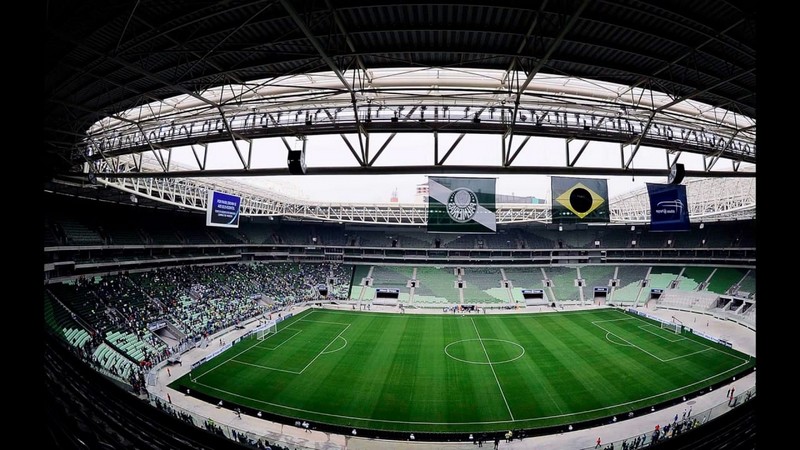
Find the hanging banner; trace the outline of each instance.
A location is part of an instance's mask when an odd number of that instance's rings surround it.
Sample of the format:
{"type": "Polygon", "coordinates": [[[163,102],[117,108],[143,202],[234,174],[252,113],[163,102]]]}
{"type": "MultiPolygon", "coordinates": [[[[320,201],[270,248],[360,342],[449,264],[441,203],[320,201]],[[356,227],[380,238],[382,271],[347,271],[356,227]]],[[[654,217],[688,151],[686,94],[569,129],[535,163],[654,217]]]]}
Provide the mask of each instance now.
{"type": "Polygon", "coordinates": [[[464,233],[483,233],[496,232],[495,195],[496,178],[457,178],[429,177],[428,182],[429,189],[428,206],[428,224],[427,228],[429,232],[464,233]]]}
{"type": "Polygon", "coordinates": [[[607,183],[606,179],[559,177],[553,176],[551,180],[552,204],[552,223],[571,222],[609,222],[610,218],[607,183]]]}
{"type": "Polygon", "coordinates": [[[647,183],[647,189],[649,194],[651,219],[650,224],[650,231],[689,231],[690,227],[688,205],[685,185],[659,184],[647,183]]]}

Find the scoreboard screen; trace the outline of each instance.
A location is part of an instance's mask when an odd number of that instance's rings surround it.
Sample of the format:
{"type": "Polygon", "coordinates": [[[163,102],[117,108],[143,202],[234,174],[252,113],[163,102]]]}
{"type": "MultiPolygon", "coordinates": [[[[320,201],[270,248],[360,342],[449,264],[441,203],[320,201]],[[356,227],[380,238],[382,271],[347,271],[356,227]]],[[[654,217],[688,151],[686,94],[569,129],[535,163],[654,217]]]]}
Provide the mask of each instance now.
{"type": "Polygon", "coordinates": [[[221,227],[238,228],[239,222],[241,198],[237,196],[215,191],[209,191],[207,204],[206,225],[211,226],[221,227]]]}

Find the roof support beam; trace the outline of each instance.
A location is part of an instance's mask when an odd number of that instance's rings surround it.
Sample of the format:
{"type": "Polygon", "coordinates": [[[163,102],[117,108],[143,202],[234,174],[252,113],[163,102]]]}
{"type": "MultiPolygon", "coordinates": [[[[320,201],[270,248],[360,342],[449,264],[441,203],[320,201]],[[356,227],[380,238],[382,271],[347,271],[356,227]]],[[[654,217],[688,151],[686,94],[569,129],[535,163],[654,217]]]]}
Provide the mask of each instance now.
{"type": "MultiPolygon", "coordinates": [[[[305,22],[301,18],[297,12],[288,0],[279,0],[289,15],[311,44],[325,63],[331,69],[342,84],[349,91],[354,112],[356,124],[360,129],[360,121],[358,114],[357,102],[354,88],[347,80],[340,69],[325,51],[319,41],[305,22]]],[[[359,133],[359,143],[362,156],[365,155],[364,143],[359,133]]],[[[362,157],[361,164],[364,165],[362,157]]]]}
{"type": "Polygon", "coordinates": [[[671,170],[677,163],[679,159],[682,154],[682,151],[677,151],[674,158],[670,161],[670,151],[665,151],[665,153],[667,164],[668,169],[671,170]]]}
{"type": "MultiPolygon", "coordinates": [[[[716,153],[710,156],[711,162],[706,166],[706,162],[709,156],[703,155],[703,163],[707,170],[711,170],[716,163],[724,152],[728,149],[734,140],[737,134],[738,134],[742,131],[746,131],[750,129],[754,128],[754,126],[744,128],[735,130],[735,131],[727,141],[725,145],[716,153]]],[[[735,164],[733,169],[738,171],[738,164],[735,164]]],[[[737,161],[731,160],[735,163],[737,161]]]]}
{"type": "Polygon", "coordinates": [[[701,49],[710,43],[716,41],[723,42],[717,37],[723,35],[732,29],[740,25],[745,19],[741,19],[723,30],[716,36],[709,37],[706,41],[690,49],[685,53],[671,61],[661,68],[655,71],[650,77],[642,78],[634,84],[623,91],[619,95],[620,98],[628,92],[638,87],[647,81],[652,77],[655,77],[701,49]]]}
{"type": "Polygon", "coordinates": [[[208,149],[208,143],[200,143],[198,144],[202,149],[203,155],[202,162],[201,162],[194,144],[190,145],[190,147],[200,170],[205,170],[206,166],[208,149]]]}
{"type": "Polygon", "coordinates": [[[562,29],[550,47],[543,56],[536,64],[528,74],[526,79],[518,89],[515,95],[514,107],[510,123],[508,129],[508,148],[511,148],[513,137],[513,131],[518,113],[521,96],[536,75],[549,60],[549,59],[561,44],[569,31],[574,27],[583,11],[589,4],[590,0],[584,0],[562,29]]]}
{"type": "Polygon", "coordinates": [[[349,149],[360,166],[365,166],[365,163],[356,151],[353,146],[350,142],[348,138],[343,134],[340,134],[340,136],[345,143],[348,148],[349,149]]]}
{"type": "MultiPolygon", "coordinates": [[[[397,132],[393,132],[382,145],[377,152],[372,158],[368,160],[367,167],[372,167],[375,162],[385,149],[388,145],[394,138],[397,134],[397,132]]],[[[409,112],[410,113],[406,114],[402,120],[402,122],[407,122],[411,116],[416,110],[418,106],[414,106],[409,112]]]]}
{"type": "Polygon", "coordinates": [[[391,134],[381,146],[374,156],[369,161],[366,166],[372,167],[378,158],[389,144],[394,138],[397,134],[396,132],[395,132],[391,134]]]}
{"type": "MultiPolygon", "coordinates": [[[[436,160],[436,164],[437,165],[443,165],[444,163],[465,136],[465,133],[461,133],[456,139],[447,151],[440,160],[436,160]]],[[[434,132],[434,136],[437,141],[437,149],[435,157],[435,159],[439,158],[438,157],[438,133],[434,132]]]]}
{"type": "MultiPolygon", "coordinates": [[[[486,174],[552,175],[619,176],[664,176],[664,169],[658,168],[627,169],[602,167],[517,166],[504,167],[499,165],[478,166],[474,165],[441,165],[419,166],[330,167],[309,167],[307,173],[313,175],[375,175],[398,174],[461,174],[465,173],[486,174]]],[[[257,176],[289,175],[288,168],[255,168],[247,171],[240,169],[218,169],[201,171],[195,170],[186,170],[167,172],[98,173],[97,176],[111,179],[122,178],[157,178],[257,176]]],[[[711,172],[692,170],[686,170],[687,177],[751,178],[756,177],[756,172],[734,171],[717,171],[711,172]]]]}
{"type": "Polygon", "coordinates": [[[372,81],[366,67],[357,51],[353,42],[349,36],[336,10],[332,5],[330,0],[325,0],[325,3],[332,15],[335,24],[344,38],[346,43],[352,54],[354,54],[356,63],[363,72],[365,77],[370,84],[372,81]]]}
{"type": "Polygon", "coordinates": [[[590,140],[586,140],[577,153],[574,158],[575,159],[570,160],[570,143],[573,139],[568,139],[565,141],[566,145],[566,163],[568,167],[574,167],[576,163],[583,153],[588,146],[591,141],[590,140]]]}
{"type": "Polygon", "coordinates": [[[223,110],[220,108],[218,108],[222,119],[222,122],[230,138],[234,148],[245,170],[250,169],[250,154],[252,151],[252,141],[240,137],[232,130],[223,110]],[[239,147],[237,142],[237,138],[244,140],[250,144],[250,149],[247,160],[246,162],[239,147]]]}
{"type": "Polygon", "coordinates": [[[67,39],[68,41],[86,51],[113,62],[123,67],[140,74],[146,78],[154,81],[165,86],[169,86],[182,93],[193,97],[213,107],[217,107],[216,103],[178,84],[173,83],[135,65],[114,56],[100,52],[79,42],[75,42],[71,40],[67,39]]]}
{"type": "Polygon", "coordinates": [[[543,0],[531,24],[516,51],[516,55],[513,57],[511,62],[503,77],[503,81],[508,81],[510,90],[511,87],[510,76],[516,65],[517,59],[520,56],[527,45],[529,39],[539,22],[539,20],[549,0],[543,0]]]}
{"type": "MultiPolygon", "coordinates": [[[[524,140],[520,144],[517,149],[505,162],[504,166],[508,167],[509,166],[511,165],[520,152],[527,143],[530,140],[531,136],[525,136],[524,140]]],[[[509,146],[508,151],[510,152],[511,148],[509,146]]]]}
{"type": "MultiPolygon", "coordinates": [[[[635,147],[628,162],[625,165],[626,170],[632,161],[640,146],[643,138],[646,135],[650,128],[656,115],[664,110],[684,101],[685,101],[709,91],[721,85],[729,82],[754,71],[755,67],[751,69],[741,72],[725,79],[719,81],[715,84],[706,88],[697,90],[684,96],[677,98],[672,101],[653,110],[649,117],[646,125],[638,137],[636,141],[635,147]]],[[[732,142],[739,129],[737,129],[729,141],[728,145],[732,142]]]]}

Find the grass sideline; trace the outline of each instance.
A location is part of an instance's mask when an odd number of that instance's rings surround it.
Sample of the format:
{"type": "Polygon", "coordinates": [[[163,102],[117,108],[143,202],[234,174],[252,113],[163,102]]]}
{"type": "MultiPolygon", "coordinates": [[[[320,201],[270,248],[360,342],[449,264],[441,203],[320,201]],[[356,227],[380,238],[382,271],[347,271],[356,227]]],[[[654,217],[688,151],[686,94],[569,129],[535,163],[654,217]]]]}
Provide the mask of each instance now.
{"type": "Polygon", "coordinates": [[[260,342],[251,336],[172,383],[170,387],[184,386],[212,397],[294,419],[362,429],[423,432],[481,432],[549,427],[618,415],[692,393],[755,366],[755,358],[688,333],[678,334],[660,328],[657,322],[616,310],[507,315],[460,314],[410,315],[322,310],[310,310],[279,323],[277,333],[260,342]]]}

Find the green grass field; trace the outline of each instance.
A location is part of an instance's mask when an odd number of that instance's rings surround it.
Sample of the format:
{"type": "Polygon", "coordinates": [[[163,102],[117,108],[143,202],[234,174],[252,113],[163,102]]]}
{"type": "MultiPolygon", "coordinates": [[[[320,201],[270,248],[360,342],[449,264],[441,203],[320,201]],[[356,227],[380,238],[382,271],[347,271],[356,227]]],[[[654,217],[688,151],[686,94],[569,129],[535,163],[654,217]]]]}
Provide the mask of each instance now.
{"type": "Polygon", "coordinates": [[[171,384],[175,389],[182,385],[217,398],[296,419],[360,428],[424,432],[475,432],[552,426],[619,414],[681,396],[730,377],[756,364],[746,355],[686,333],[680,335],[661,329],[658,324],[637,316],[610,310],[508,315],[407,315],[320,310],[311,310],[279,323],[278,332],[261,341],[251,336],[195,370],[171,384]]]}

